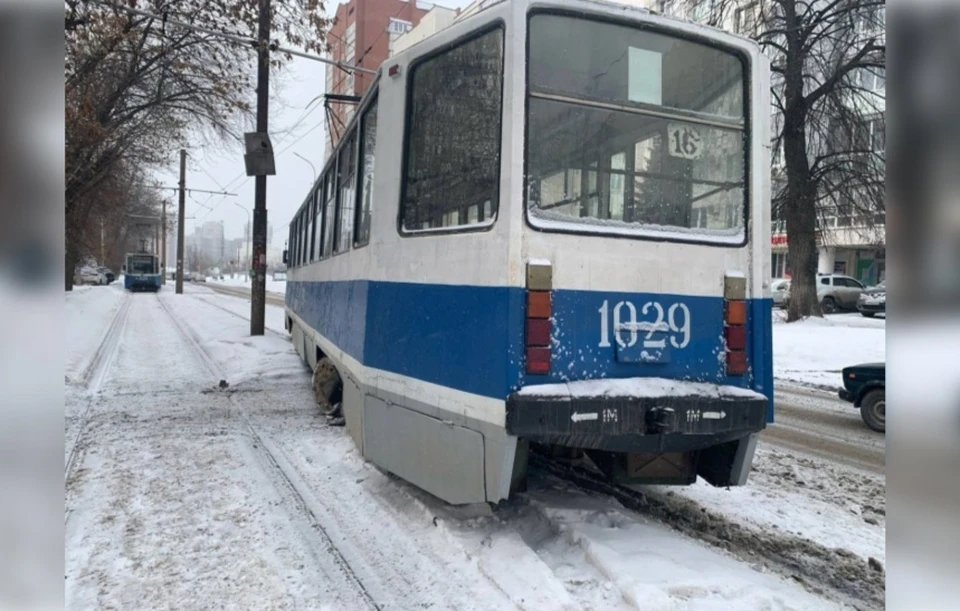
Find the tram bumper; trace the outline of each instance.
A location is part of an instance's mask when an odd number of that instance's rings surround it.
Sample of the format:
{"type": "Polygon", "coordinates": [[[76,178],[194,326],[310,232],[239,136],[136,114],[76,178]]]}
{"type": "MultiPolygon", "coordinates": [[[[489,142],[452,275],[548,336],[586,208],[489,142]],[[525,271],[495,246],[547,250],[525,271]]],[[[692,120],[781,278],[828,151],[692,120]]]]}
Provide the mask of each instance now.
{"type": "Polygon", "coordinates": [[[745,483],[759,431],[765,429],[768,398],[762,394],[731,386],[645,378],[578,382],[528,387],[510,395],[507,400],[506,429],[509,434],[537,443],[582,449],[611,477],[623,483],[692,483],[698,474],[714,485],[736,485],[745,483]]]}

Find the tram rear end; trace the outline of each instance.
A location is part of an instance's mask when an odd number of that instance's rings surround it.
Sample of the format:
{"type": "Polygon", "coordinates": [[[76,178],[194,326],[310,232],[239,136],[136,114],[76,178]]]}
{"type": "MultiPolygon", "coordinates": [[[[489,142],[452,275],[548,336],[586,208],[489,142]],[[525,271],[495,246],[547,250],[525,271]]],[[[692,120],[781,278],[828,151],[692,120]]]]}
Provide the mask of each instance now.
{"type": "Polygon", "coordinates": [[[556,9],[531,11],[528,16],[525,158],[525,217],[520,250],[524,256],[524,316],[520,324],[524,357],[518,388],[507,400],[506,432],[529,442],[583,451],[616,482],[689,484],[699,476],[717,486],[745,484],[758,434],[773,417],[771,305],[765,280],[769,277],[769,75],[767,63],[751,43],[696,27],[665,28],[556,9]]]}
{"type": "Polygon", "coordinates": [[[159,264],[159,259],[156,255],[144,253],[131,253],[126,255],[124,269],[124,286],[127,291],[146,291],[155,292],[159,291],[161,284],[161,278],[159,264]]]}

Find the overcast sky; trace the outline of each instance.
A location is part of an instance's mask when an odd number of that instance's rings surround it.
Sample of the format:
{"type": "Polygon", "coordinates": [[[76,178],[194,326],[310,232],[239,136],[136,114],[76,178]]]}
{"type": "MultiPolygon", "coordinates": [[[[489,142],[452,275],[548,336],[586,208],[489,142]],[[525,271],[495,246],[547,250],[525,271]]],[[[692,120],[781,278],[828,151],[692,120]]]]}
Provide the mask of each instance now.
{"type": "MultiPolygon", "coordinates": [[[[275,154],[276,174],[267,179],[267,201],[268,219],[275,230],[271,246],[280,248],[286,239],[288,224],[305,197],[315,177],[311,164],[320,172],[324,161],[325,126],[322,95],[325,87],[326,64],[302,58],[294,58],[280,75],[271,74],[270,133],[275,154]],[[305,110],[318,95],[322,97],[305,110]],[[306,158],[309,163],[296,155],[306,158]]],[[[242,237],[249,212],[251,216],[254,200],[254,179],[245,176],[242,141],[225,146],[188,149],[187,187],[215,191],[227,190],[238,197],[210,196],[196,193],[188,194],[186,201],[187,234],[192,233],[195,225],[208,221],[224,221],[226,239],[242,237]]],[[[174,156],[169,167],[156,172],[157,180],[164,185],[176,186],[178,181],[178,158],[174,156]]],[[[440,0],[432,3],[452,8],[466,6],[470,0],[440,0]]],[[[169,191],[170,212],[176,213],[176,192],[169,191]]],[[[340,2],[332,2],[327,6],[332,16],[340,2]]]]}

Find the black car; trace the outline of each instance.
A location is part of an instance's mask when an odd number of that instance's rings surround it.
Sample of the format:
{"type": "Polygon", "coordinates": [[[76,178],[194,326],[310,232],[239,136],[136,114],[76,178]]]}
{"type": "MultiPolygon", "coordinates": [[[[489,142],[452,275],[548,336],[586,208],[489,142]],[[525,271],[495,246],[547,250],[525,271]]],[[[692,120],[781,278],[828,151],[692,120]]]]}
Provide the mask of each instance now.
{"type": "Polygon", "coordinates": [[[862,418],[868,427],[876,431],[885,432],[885,363],[872,363],[847,367],[842,370],[843,387],[838,394],[842,400],[850,402],[860,409],[862,418]]]}
{"type": "Polygon", "coordinates": [[[859,296],[856,307],[861,314],[866,317],[872,317],[878,313],[885,313],[885,304],[886,290],[884,281],[878,285],[864,290],[859,296]]]}

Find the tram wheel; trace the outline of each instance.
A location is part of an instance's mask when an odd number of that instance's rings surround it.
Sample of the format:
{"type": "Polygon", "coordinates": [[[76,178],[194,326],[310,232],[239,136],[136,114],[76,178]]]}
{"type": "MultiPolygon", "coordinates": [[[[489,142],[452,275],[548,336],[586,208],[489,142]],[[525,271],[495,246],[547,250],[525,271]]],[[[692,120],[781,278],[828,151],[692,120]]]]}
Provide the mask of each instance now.
{"type": "Polygon", "coordinates": [[[330,358],[325,357],[319,360],[314,371],[312,380],[315,399],[321,413],[328,416],[342,400],[342,381],[338,372],[330,358]]]}

